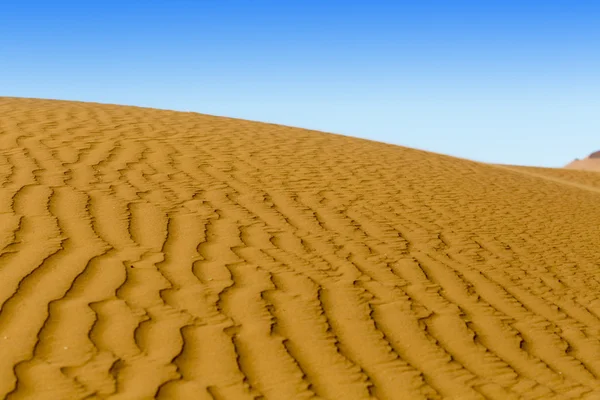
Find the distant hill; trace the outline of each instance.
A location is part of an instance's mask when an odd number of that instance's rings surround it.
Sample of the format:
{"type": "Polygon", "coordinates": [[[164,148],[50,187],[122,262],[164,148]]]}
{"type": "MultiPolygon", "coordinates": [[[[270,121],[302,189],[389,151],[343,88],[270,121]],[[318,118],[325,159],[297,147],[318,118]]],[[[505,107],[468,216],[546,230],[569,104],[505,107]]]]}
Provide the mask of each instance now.
{"type": "Polygon", "coordinates": [[[600,159],[600,151],[597,151],[595,152],[591,154],[590,154],[588,158],[593,159],[600,159]]]}
{"type": "Polygon", "coordinates": [[[565,166],[565,168],[570,169],[584,170],[593,171],[600,171],[600,151],[596,151],[592,153],[586,158],[582,159],[576,159],[570,163],[565,166]]]}

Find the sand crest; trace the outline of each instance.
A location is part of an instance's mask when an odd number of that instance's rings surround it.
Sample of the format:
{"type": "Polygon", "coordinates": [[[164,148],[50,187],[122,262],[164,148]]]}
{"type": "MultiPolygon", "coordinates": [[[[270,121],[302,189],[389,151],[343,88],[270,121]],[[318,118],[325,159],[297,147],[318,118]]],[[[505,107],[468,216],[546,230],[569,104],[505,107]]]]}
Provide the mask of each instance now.
{"type": "Polygon", "coordinates": [[[588,172],[496,166],[375,142],[288,127],[197,114],[112,105],[0,97],[0,398],[17,399],[367,399],[529,399],[600,398],[600,175],[588,172]]]}

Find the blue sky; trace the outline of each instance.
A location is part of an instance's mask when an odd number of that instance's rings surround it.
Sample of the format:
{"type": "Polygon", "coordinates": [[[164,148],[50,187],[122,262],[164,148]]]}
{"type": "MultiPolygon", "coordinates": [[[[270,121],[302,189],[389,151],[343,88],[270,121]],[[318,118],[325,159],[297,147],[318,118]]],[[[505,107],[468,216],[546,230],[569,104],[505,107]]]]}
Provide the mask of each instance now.
{"type": "Polygon", "coordinates": [[[162,1],[45,1],[9,0],[0,2],[0,95],[91,101],[191,111],[304,127],[423,149],[486,162],[557,167],[600,148],[600,1],[425,0],[405,1],[261,1],[178,0],[162,1]]]}

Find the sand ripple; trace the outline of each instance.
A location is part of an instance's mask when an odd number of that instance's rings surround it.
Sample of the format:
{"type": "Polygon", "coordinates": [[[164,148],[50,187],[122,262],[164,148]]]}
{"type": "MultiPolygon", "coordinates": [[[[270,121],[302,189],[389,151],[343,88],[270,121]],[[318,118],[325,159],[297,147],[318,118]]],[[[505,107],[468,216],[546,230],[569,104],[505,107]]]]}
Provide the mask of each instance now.
{"type": "Polygon", "coordinates": [[[0,98],[0,399],[309,399],[437,399],[529,399],[600,398],[600,173],[487,165],[412,149],[300,129],[196,114],[88,103],[0,98]]]}

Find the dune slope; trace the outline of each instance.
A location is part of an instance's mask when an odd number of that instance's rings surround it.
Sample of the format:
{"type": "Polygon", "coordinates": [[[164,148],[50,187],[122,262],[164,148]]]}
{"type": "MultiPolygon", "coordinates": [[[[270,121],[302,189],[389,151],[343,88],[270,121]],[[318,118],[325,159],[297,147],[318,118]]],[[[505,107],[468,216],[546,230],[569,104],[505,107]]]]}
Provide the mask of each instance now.
{"type": "Polygon", "coordinates": [[[600,398],[600,193],[593,179],[574,170],[556,178],[380,143],[288,127],[188,113],[98,104],[0,97],[0,398],[17,399],[311,399],[419,399],[529,399],[600,398]]]}

